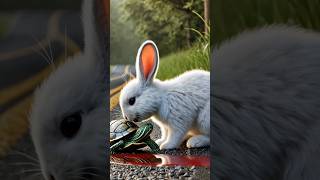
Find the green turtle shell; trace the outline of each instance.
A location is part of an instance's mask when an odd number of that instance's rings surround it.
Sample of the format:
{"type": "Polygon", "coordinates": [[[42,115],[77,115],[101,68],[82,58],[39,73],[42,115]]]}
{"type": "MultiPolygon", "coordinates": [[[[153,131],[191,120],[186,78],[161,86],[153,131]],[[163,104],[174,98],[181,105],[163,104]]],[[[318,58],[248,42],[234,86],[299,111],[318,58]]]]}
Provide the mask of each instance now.
{"type": "Polygon", "coordinates": [[[124,149],[128,149],[132,148],[135,149],[139,149],[146,146],[145,142],[143,141],[147,138],[149,138],[151,133],[153,129],[153,125],[149,123],[143,125],[135,131],[135,133],[131,138],[130,136],[130,141],[125,144],[124,149]]]}
{"type": "Polygon", "coordinates": [[[139,128],[136,124],[130,121],[123,119],[119,119],[121,120],[114,120],[110,122],[110,141],[113,142],[114,142],[121,139],[134,132],[139,128]]]}

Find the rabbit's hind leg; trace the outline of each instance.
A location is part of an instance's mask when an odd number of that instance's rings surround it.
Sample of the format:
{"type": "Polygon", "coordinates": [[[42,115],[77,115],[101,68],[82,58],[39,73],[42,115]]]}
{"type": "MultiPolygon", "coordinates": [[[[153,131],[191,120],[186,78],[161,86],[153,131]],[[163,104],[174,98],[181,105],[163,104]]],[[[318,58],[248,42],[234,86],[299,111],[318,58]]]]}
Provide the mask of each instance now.
{"type": "Polygon", "coordinates": [[[169,126],[167,130],[167,138],[165,142],[160,145],[160,148],[161,150],[166,149],[174,149],[179,148],[182,143],[183,140],[187,133],[187,128],[183,127],[171,126],[169,126]]]}
{"type": "Polygon", "coordinates": [[[210,140],[209,136],[210,128],[210,101],[208,101],[204,107],[200,112],[197,119],[197,129],[200,134],[194,135],[190,138],[188,139],[187,144],[186,144],[188,148],[193,148],[210,146],[210,140]]]}
{"type": "Polygon", "coordinates": [[[208,101],[204,107],[200,112],[199,114],[196,123],[197,121],[197,126],[198,130],[201,134],[208,135],[209,137],[210,131],[210,101],[208,101]]]}
{"type": "Polygon", "coordinates": [[[195,135],[188,139],[187,144],[186,143],[187,148],[194,148],[205,147],[210,146],[210,138],[208,136],[204,135],[195,135]]]}

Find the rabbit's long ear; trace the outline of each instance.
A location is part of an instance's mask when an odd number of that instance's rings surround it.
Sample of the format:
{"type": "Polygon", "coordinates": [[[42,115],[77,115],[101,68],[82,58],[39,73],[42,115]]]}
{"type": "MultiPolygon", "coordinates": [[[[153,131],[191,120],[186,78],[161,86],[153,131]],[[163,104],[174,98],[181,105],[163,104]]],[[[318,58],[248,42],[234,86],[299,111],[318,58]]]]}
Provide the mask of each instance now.
{"type": "Polygon", "coordinates": [[[149,40],[146,40],[140,47],[137,55],[136,62],[136,71],[137,77],[143,84],[148,85],[152,82],[156,75],[159,64],[159,54],[158,49],[156,45],[153,41],[149,40]]]}
{"type": "MultiPolygon", "coordinates": [[[[84,49],[84,53],[89,57],[93,57],[95,61],[100,61],[97,63],[102,63],[101,65],[105,64],[107,60],[109,52],[110,47],[109,46],[109,6],[110,0],[83,0],[82,12],[82,16],[84,32],[84,42],[85,44],[84,49]]],[[[88,60],[93,60],[92,58],[88,60]]]]}

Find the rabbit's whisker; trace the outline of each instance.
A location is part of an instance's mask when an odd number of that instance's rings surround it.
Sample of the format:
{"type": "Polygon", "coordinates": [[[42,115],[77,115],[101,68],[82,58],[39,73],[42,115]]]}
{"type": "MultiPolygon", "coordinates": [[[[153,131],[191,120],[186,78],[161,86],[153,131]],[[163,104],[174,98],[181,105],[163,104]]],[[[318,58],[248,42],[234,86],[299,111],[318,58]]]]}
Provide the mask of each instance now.
{"type": "Polygon", "coordinates": [[[11,155],[20,155],[28,159],[33,161],[34,162],[39,163],[39,160],[34,157],[33,157],[30,155],[26,153],[19,151],[13,151],[14,154],[11,155]]]}
{"type": "Polygon", "coordinates": [[[20,166],[28,165],[36,167],[40,167],[40,165],[36,163],[30,162],[19,162],[15,163],[9,163],[9,165],[20,166]]]}
{"type": "MultiPolygon", "coordinates": [[[[54,70],[55,68],[55,66],[53,62],[53,57],[49,55],[49,54],[45,47],[42,43],[42,42],[38,40],[35,36],[32,36],[34,40],[38,43],[38,47],[42,48],[40,49],[42,50],[37,50],[37,49],[33,47],[33,50],[44,58],[44,59],[50,66],[51,64],[54,70]]],[[[49,47],[51,50],[50,46],[51,48],[51,43],[49,43],[49,47]]]]}

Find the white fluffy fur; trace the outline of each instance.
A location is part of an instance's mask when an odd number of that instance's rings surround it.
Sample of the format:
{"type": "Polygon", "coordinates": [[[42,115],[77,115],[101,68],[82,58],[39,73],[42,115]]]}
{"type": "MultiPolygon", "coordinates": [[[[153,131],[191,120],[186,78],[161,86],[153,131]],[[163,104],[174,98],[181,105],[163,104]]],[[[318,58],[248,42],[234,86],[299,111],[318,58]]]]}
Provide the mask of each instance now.
{"type": "Polygon", "coordinates": [[[52,180],[53,176],[55,180],[74,179],[105,179],[105,160],[106,154],[105,144],[107,135],[106,132],[106,108],[107,104],[105,100],[106,91],[105,87],[104,70],[102,66],[104,60],[98,55],[99,51],[97,40],[97,35],[94,24],[93,0],[84,0],[83,9],[83,18],[85,37],[85,48],[84,52],[70,59],[63,65],[58,68],[39,88],[35,94],[35,98],[30,117],[32,139],[40,162],[42,173],[46,180],[52,180]],[[82,125],[76,136],[71,139],[65,138],[62,134],[59,127],[63,117],[81,111],[82,125]],[[83,176],[84,173],[98,174],[91,177],[83,176]]]}
{"type": "Polygon", "coordinates": [[[156,141],[160,145],[160,149],[169,149],[178,148],[184,140],[185,138],[190,137],[187,141],[187,148],[209,146],[210,141],[209,137],[210,125],[210,73],[206,71],[198,70],[189,71],[173,79],[162,81],[154,78],[158,69],[159,59],[159,54],[156,45],[151,41],[146,41],[139,49],[136,61],[136,70],[137,78],[129,82],[123,89],[120,96],[120,105],[122,110],[123,116],[131,120],[141,121],[152,117],[152,119],[161,129],[161,138],[156,141]],[[156,62],[151,72],[146,81],[143,76],[140,66],[141,61],[140,56],[142,48],[147,44],[153,45],[156,52],[156,62]],[[132,97],[136,97],[136,101],[133,105],[129,105],[128,100],[132,97]]]}

